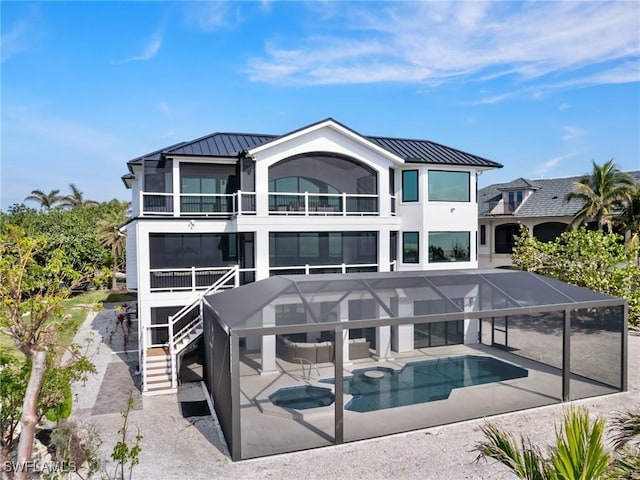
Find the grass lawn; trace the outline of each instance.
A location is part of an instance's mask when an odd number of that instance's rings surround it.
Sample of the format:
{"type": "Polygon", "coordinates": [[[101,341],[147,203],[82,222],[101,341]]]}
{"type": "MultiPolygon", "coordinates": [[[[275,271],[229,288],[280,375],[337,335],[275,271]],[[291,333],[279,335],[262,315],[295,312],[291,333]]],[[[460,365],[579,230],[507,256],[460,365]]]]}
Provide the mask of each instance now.
{"type": "MultiPolygon", "coordinates": [[[[128,293],[115,293],[108,290],[96,290],[72,296],[62,302],[64,309],[63,315],[70,315],[65,322],[65,328],[61,329],[58,336],[58,344],[63,347],[67,347],[72,341],[78,329],[85,319],[89,311],[101,309],[104,303],[125,302],[131,302],[136,300],[136,295],[128,293]]],[[[15,351],[16,347],[12,340],[4,332],[0,332],[0,348],[6,351],[15,351]]]]}

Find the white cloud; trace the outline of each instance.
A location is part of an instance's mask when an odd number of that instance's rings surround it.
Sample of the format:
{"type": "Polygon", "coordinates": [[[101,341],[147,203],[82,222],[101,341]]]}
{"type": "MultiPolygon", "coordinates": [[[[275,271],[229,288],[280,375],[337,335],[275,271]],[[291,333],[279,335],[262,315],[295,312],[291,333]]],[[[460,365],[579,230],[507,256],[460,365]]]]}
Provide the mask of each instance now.
{"type": "Polygon", "coordinates": [[[291,47],[282,39],[279,44],[267,40],[264,56],[249,59],[246,70],[251,80],[282,84],[344,84],[386,82],[482,81],[498,77],[513,83],[502,92],[497,92],[481,103],[493,103],[514,94],[540,95],[555,88],[571,88],[594,84],[638,81],[638,68],[640,52],[638,5],[634,2],[447,2],[398,2],[372,11],[354,2],[336,14],[337,33],[318,35],[311,33],[291,47]],[[542,90],[533,89],[536,80],[545,82],[542,90]]]}
{"type": "Polygon", "coordinates": [[[563,110],[569,109],[571,107],[569,103],[563,102],[558,106],[558,110],[562,111],[563,110]]]}
{"type": "Polygon", "coordinates": [[[562,135],[562,139],[565,140],[571,140],[578,137],[582,136],[587,133],[587,132],[577,127],[569,125],[563,127],[564,135],[562,135]]]}
{"type": "Polygon", "coordinates": [[[17,54],[29,51],[43,37],[44,33],[40,25],[41,16],[38,8],[33,6],[29,9],[26,18],[19,21],[10,26],[3,25],[3,31],[0,37],[1,62],[3,63],[17,54]]]}
{"type": "Polygon", "coordinates": [[[160,29],[152,35],[147,44],[141,52],[140,54],[115,62],[113,63],[119,64],[137,61],[144,61],[149,60],[155,57],[158,53],[162,45],[163,38],[162,29],[160,29]]]}
{"type": "Polygon", "coordinates": [[[580,152],[573,152],[571,153],[555,157],[548,160],[541,164],[534,172],[542,177],[544,175],[550,170],[555,167],[561,162],[578,154],[580,152]]]}
{"type": "MultiPolygon", "coordinates": [[[[207,32],[212,32],[224,28],[235,27],[244,21],[240,8],[227,2],[221,1],[212,1],[208,2],[197,2],[189,3],[185,11],[185,22],[207,32]]],[[[269,2],[262,2],[261,6],[264,12],[269,11],[270,7],[269,2]]]]}

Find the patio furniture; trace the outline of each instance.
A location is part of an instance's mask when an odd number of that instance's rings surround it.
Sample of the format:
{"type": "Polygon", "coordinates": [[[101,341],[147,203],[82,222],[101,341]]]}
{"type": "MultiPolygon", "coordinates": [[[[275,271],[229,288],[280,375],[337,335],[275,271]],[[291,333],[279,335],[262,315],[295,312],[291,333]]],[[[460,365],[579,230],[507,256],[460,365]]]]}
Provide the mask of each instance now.
{"type": "MultiPolygon", "coordinates": [[[[305,361],[315,363],[328,363],[334,361],[334,345],[332,341],[316,342],[294,342],[285,336],[278,336],[277,347],[277,354],[280,359],[288,362],[297,363],[301,358],[305,361]]],[[[349,339],[349,359],[355,359],[366,358],[370,356],[370,344],[365,338],[349,339]]]]}

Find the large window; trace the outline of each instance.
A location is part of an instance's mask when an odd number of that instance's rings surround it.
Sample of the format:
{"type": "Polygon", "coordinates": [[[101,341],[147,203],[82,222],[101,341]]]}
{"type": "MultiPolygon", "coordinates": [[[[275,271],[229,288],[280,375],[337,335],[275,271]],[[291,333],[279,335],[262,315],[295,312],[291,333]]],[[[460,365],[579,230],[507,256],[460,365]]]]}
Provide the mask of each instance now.
{"type": "Polygon", "coordinates": [[[419,263],[419,232],[403,232],[403,263],[419,263]]]}
{"type": "Polygon", "coordinates": [[[509,191],[508,194],[508,206],[509,212],[513,212],[519,207],[523,200],[523,191],[509,191]]]}
{"type": "Polygon", "coordinates": [[[510,254],[512,251],[515,244],[515,238],[519,233],[520,224],[504,224],[496,227],[494,236],[495,240],[495,253],[510,254]]]}
{"type": "Polygon", "coordinates": [[[406,170],[402,172],[402,202],[418,202],[419,200],[418,174],[418,170],[406,170]]]}
{"type": "Polygon", "coordinates": [[[145,194],[143,197],[143,210],[146,212],[163,212],[165,213],[173,211],[173,200],[169,194],[173,192],[172,171],[172,160],[160,159],[162,160],[147,160],[143,162],[144,178],[144,183],[143,187],[145,194]]]}
{"type": "Polygon", "coordinates": [[[470,232],[429,232],[429,263],[448,262],[462,262],[470,260],[470,232]]]}
{"type": "Polygon", "coordinates": [[[377,264],[377,232],[371,232],[273,232],[269,234],[269,247],[270,267],[276,267],[310,265],[377,264]]]}
{"type": "Polygon", "coordinates": [[[331,154],[316,153],[296,156],[279,162],[269,168],[269,191],[276,192],[342,193],[377,194],[377,173],[372,169],[360,163],[348,158],[331,154]]]}
{"type": "Polygon", "coordinates": [[[233,202],[230,197],[222,196],[213,196],[208,194],[231,194],[238,190],[236,165],[216,165],[181,163],[180,168],[181,198],[181,212],[228,212],[232,210],[233,202]]]}
{"type": "Polygon", "coordinates": [[[414,349],[459,344],[464,343],[464,320],[458,320],[460,321],[438,322],[423,324],[414,324],[414,349]]]}
{"type": "Polygon", "coordinates": [[[194,267],[209,267],[235,265],[238,261],[237,234],[185,234],[151,233],[149,237],[150,268],[155,269],[185,268],[194,267]]]}
{"type": "Polygon", "coordinates": [[[144,171],[144,192],[161,193],[172,193],[172,160],[146,160],[143,165],[144,171]]]}
{"type": "Polygon", "coordinates": [[[470,176],[469,172],[439,171],[430,170],[428,176],[428,193],[429,201],[470,202],[470,176]]]}

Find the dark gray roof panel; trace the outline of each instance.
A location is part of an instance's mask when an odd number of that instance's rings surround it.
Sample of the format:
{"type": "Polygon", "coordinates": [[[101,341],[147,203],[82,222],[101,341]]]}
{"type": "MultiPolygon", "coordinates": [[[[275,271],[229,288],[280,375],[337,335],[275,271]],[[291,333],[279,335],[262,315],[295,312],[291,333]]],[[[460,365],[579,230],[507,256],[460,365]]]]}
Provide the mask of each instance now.
{"type": "Polygon", "coordinates": [[[528,272],[493,269],[359,273],[343,274],[276,276],[205,297],[205,300],[228,329],[237,331],[267,327],[286,327],[296,325],[308,327],[312,324],[340,323],[337,314],[338,305],[367,300],[380,306],[367,314],[373,317],[363,318],[357,308],[344,321],[353,322],[418,316],[433,317],[466,312],[454,300],[464,296],[473,312],[481,318],[483,312],[509,309],[516,309],[525,313],[531,308],[548,307],[571,304],[578,308],[581,302],[611,302],[615,298],[528,272]],[[289,315],[285,312],[276,315],[277,305],[297,304],[304,310],[304,314],[289,315]],[[392,300],[400,296],[411,303],[412,311],[400,310],[392,300]]]}
{"type": "Polygon", "coordinates": [[[242,151],[261,145],[276,137],[271,135],[238,134],[234,133],[215,133],[207,136],[165,151],[166,154],[183,155],[197,155],[212,156],[235,157],[242,151]]]}
{"type": "MultiPolygon", "coordinates": [[[[382,137],[364,137],[389,152],[402,158],[408,163],[418,163],[440,165],[470,166],[490,168],[501,168],[502,164],[468,153],[426,140],[392,138],[382,137]]],[[[128,164],[139,163],[145,159],[159,159],[162,154],[225,157],[235,157],[242,152],[258,146],[263,145],[280,137],[275,135],[261,134],[231,133],[215,133],[187,142],[183,142],[131,160],[128,164]]]]}
{"type": "MultiPolygon", "coordinates": [[[[497,216],[504,217],[510,216],[518,218],[553,217],[573,217],[583,205],[580,200],[574,199],[568,202],[564,200],[566,195],[573,191],[574,183],[579,181],[585,175],[572,177],[532,180],[519,179],[513,182],[494,184],[479,190],[478,195],[479,218],[492,218],[497,215],[490,214],[493,203],[498,200],[504,190],[510,190],[517,181],[522,180],[523,190],[529,188],[535,190],[524,202],[515,214],[503,214],[497,216]]],[[[640,183],[640,171],[632,171],[627,173],[640,183]]]]}
{"type": "Polygon", "coordinates": [[[409,163],[420,163],[471,166],[476,166],[494,168],[502,168],[501,164],[483,158],[469,153],[426,140],[379,137],[366,137],[370,140],[385,149],[401,157],[409,163]]]}

